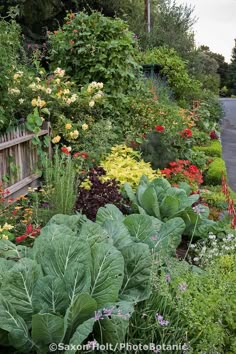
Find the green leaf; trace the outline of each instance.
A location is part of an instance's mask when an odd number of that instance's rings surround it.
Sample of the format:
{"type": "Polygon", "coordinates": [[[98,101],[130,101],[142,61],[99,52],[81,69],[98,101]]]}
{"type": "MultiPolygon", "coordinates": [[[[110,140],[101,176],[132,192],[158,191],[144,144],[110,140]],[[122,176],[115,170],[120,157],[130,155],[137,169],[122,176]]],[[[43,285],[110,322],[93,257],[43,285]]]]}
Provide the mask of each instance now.
{"type": "Polygon", "coordinates": [[[160,231],[158,235],[157,240],[155,244],[155,251],[159,253],[162,256],[174,255],[177,248],[181,241],[181,236],[185,229],[185,224],[182,218],[177,217],[167,221],[167,222],[162,224],[160,231]]]}
{"type": "Polygon", "coordinates": [[[137,202],[137,200],[134,192],[133,191],[133,190],[129,183],[125,183],[123,186],[125,192],[127,196],[130,200],[132,202],[136,204],[137,202]]]}
{"type": "Polygon", "coordinates": [[[48,313],[43,313],[45,314],[38,313],[40,314],[33,315],[32,318],[32,338],[35,343],[41,346],[45,346],[52,343],[60,343],[63,337],[64,331],[64,318],[48,313]]]}
{"type": "Polygon", "coordinates": [[[49,117],[50,115],[50,110],[49,112],[48,108],[43,108],[42,107],[41,112],[47,114],[49,117]]]}
{"type": "Polygon", "coordinates": [[[100,224],[101,224],[107,220],[111,219],[109,220],[123,221],[124,217],[120,210],[114,205],[112,204],[108,204],[104,207],[99,208],[98,213],[97,211],[96,222],[100,224]]]}
{"type": "Polygon", "coordinates": [[[108,220],[104,222],[103,226],[109,235],[110,236],[112,237],[114,246],[119,250],[120,250],[134,242],[133,241],[130,235],[128,230],[124,224],[122,222],[118,221],[110,220],[108,220]]]}
{"type": "Polygon", "coordinates": [[[132,237],[136,238],[136,240],[145,242],[149,240],[152,236],[156,234],[154,227],[153,228],[152,218],[147,215],[134,214],[127,216],[124,221],[125,226],[126,226],[132,237]]]}
{"type": "Polygon", "coordinates": [[[160,208],[161,210],[161,214],[162,218],[166,217],[170,218],[176,214],[178,212],[180,203],[179,202],[178,198],[173,196],[168,195],[163,198],[160,208]]]}
{"type": "Polygon", "coordinates": [[[156,192],[154,187],[150,185],[149,185],[144,192],[144,193],[141,194],[140,199],[140,204],[150,216],[154,216],[160,219],[160,211],[159,204],[156,192]]]}
{"type": "MultiPolygon", "coordinates": [[[[80,269],[81,264],[87,268],[88,276],[89,279],[89,267],[91,263],[91,259],[90,248],[87,242],[77,237],[66,234],[62,235],[61,233],[57,235],[48,232],[48,239],[46,239],[40,235],[35,241],[34,250],[35,256],[39,263],[41,263],[44,271],[46,275],[53,275],[62,279],[66,279],[65,275],[67,271],[73,272],[73,273],[80,269]]],[[[58,228],[61,232],[60,226],[52,225],[46,230],[49,231],[51,227],[54,231],[58,228]]],[[[69,233],[72,233],[71,229],[69,233]]],[[[45,237],[47,234],[45,232],[45,237]]]]}
{"type": "Polygon", "coordinates": [[[108,243],[112,245],[112,238],[102,226],[98,224],[91,221],[88,221],[82,225],[81,231],[78,238],[86,240],[89,244],[91,248],[95,245],[99,243],[104,242],[108,243]]]}
{"type": "Polygon", "coordinates": [[[106,309],[112,309],[112,314],[109,318],[105,318],[96,323],[94,330],[96,339],[98,339],[98,342],[102,344],[109,343],[115,346],[118,343],[125,343],[125,338],[129,324],[129,319],[134,310],[133,305],[128,302],[123,301],[113,304],[107,304],[106,309]]]}
{"type": "Polygon", "coordinates": [[[28,328],[24,320],[17,313],[12,305],[2,296],[0,296],[0,316],[1,320],[0,323],[0,328],[4,330],[9,333],[8,338],[9,338],[9,342],[13,347],[17,349],[22,353],[29,353],[35,346],[35,344],[30,337],[28,328]]]}
{"type": "Polygon", "coordinates": [[[53,216],[50,220],[48,224],[48,225],[52,225],[53,224],[65,226],[69,228],[74,232],[77,234],[81,229],[82,225],[86,222],[87,218],[83,215],[78,213],[79,214],[73,215],[68,215],[58,214],[53,216]]]}
{"type": "Polygon", "coordinates": [[[51,275],[40,278],[37,282],[33,292],[33,305],[35,312],[52,313],[59,313],[64,314],[70,302],[69,297],[66,291],[64,282],[59,278],[54,277],[56,276],[49,276],[51,275]]]}
{"type": "Polygon", "coordinates": [[[75,300],[70,306],[67,310],[64,320],[65,330],[66,328],[66,333],[64,339],[65,343],[69,341],[74,334],[78,326],[82,324],[93,316],[94,318],[95,312],[97,309],[97,305],[96,301],[88,294],[84,293],[83,294],[79,294],[75,300]]]}
{"type": "Polygon", "coordinates": [[[30,252],[28,247],[22,246],[15,246],[17,245],[13,243],[8,240],[0,240],[0,256],[5,258],[8,259],[18,260],[29,255],[30,252]]]}
{"type": "Polygon", "coordinates": [[[122,284],[124,275],[124,260],[122,254],[115,247],[104,242],[104,243],[95,244],[92,250],[92,266],[91,289],[90,294],[97,302],[99,308],[109,302],[114,302],[118,299],[118,294],[122,284]]]}
{"type": "Polygon", "coordinates": [[[33,302],[32,300],[34,287],[41,274],[41,268],[35,261],[25,258],[16,263],[6,274],[2,282],[1,293],[14,307],[18,314],[22,316],[26,320],[31,320],[31,316],[33,312],[33,302]]]}
{"type": "Polygon", "coordinates": [[[156,187],[160,187],[164,189],[166,191],[169,187],[170,189],[171,185],[167,180],[168,179],[157,177],[159,178],[157,178],[153,180],[152,179],[151,185],[154,185],[156,187]]]}
{"type": "MultiPolygon", "coordinates": [[[[93,330],[95,319],[93,318],[90,319],[84,322],[80,325],[77,328],[69,343],[70,346],[77,346],[83,343],[83,342],[89,335],[93,330]]],[[[66,351],[65,354],[76,354],[77,352],[77,350],[69,349],[71,350],[66,351]]]]}
{"type": "Polygon", "coordinates": [[[134,302],[138,302],[147,299],[150,295],[151,267],[152,261],[150,251],[148,245],[141,243],[135,243],[122,249],[122,254],[124,258],[125,262],[124,281],[120,293],[120,298],[127,301],[134,302]]]}

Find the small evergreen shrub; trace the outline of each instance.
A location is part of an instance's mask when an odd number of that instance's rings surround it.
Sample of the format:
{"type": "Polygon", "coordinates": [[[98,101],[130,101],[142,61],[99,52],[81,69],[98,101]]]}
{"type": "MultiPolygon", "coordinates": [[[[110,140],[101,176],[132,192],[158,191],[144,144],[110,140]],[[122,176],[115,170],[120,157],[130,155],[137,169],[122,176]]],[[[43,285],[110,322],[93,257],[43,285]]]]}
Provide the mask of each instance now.
{"type": "Polygon", "coordinates": [[[213,157],[221,157],[222,155],[222,148],[221,144],[219,140],[212,140],[209,146],[195,146],[194,149],[196,151],[202,151],[207,155],[213,157]]]}
{"type": "Polygon", "coordinates": [[[206,184],[213,185],[220,185],[222,181],[222,174],[226,175],[226,168],[225,163],[223,159],[219,157],[218,157],[214,159],[212,163],[210,163],[206,176],[205,180],[206,184]]]}

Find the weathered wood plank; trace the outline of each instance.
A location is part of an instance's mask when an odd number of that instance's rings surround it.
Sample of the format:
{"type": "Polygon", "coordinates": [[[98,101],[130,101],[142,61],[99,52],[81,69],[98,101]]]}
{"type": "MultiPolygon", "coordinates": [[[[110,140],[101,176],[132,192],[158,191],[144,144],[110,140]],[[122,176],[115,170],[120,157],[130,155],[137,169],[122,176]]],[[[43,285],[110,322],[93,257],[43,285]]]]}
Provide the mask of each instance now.
{"type": "MultiPolygon", "coordinates": [[[[25,142],[28,141],[32,140],[35,136],[35,134],[30,134],[25,136],[24,136],[13,139],[9,141],[3,142],[5,143],[0,143],[0,151],[25,142]]],[[[41,136],[46,135],[48,134],[48,130],[43,130],[36,136],[41,136]]]]}

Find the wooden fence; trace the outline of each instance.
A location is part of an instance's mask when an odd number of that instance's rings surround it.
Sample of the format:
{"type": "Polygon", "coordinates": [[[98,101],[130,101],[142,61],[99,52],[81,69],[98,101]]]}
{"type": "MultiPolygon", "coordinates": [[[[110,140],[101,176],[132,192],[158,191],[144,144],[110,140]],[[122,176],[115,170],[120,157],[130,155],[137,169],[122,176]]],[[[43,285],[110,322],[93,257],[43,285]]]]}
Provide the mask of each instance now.
{"type": "MultiPolygon", "coordinates": [[[[4,187],[10,191],[8,197],[14,198],[27,193],[29,187],[35,187],[39,185],[39,181],[40,175],[36,173],[38,162],[37,147],[31,142],[35,135],[28,131],[25,127],[25,125],[21,125],[9,132],[4,134],[0,134],[0,181],[4,181],[4,187]]],[[[44,122],[42,129],[38,136],[43,137],[50,134],[50,126],[48,122],[44,122]]]]}

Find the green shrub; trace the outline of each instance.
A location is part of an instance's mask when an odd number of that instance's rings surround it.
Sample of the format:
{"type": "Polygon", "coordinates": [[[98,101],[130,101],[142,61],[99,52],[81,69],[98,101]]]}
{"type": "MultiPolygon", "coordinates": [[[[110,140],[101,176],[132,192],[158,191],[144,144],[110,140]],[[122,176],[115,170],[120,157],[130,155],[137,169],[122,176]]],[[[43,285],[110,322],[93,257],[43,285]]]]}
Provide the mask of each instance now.
{"type": "Polygon", "coordinates": [[[213,185],[220,185],[222,181],[222,174],[226,175],[226,168],[225,163],[223,159],[219,157],[218,157],[214,159],[212,163],[210,163],[209,167],[206,174],[205,180],[206,184],[213,185]]]}
{"type": "Polygon", "coordinates": [[[166,47],[161,47],[157,48],[151,49],[141,54],[139,60],[141,64],[158,64],[162,67],[161,72],[166,77],[171,88],[174,92],[177,99],[180,100],[186,100],[190,102],[191,99],[195,99],[199,96],[201,84],[197,81],[192,79],[188,74],[187,69],[185,63],[177,53],[174,49],[170,49],[166,47]]]}
{"type": "Polygon", "coordinates": [[[60,66],[79,84],[83,85],[92,81],[103,82],[107,92],[115,95],[126,92],[128,88],[133,88],[136,82],[136,73],[139,72],[139,68],[134,59],[136,51],[134,38],[132,33],[128,31],[128,26],[125,22],[118,18],[114,19],[106,17],[96,11],[90,15],[81,12],[77,15],[69,14],[63,27],[50,35],[51,55],[52,65],[56,67],[60,66]]]}
{"type": "Polygon", "coordinates": [[[161,269],[161,275],[159,276],[160,269],[153,271],[152,288],[152,293],[149,299],[139,304],[136,308],[131,318],[129,333],[129,342],[136,342],[144,344],[149,343],[156,343],[164,345],[173,345],[177,343],[186,344],[188,351],[178,350],[170,350],[174,354],[186,352],[190,354],[199,354],[204,353],[211,354],[216,353],[223,354],[227,353],[232,354],[236,352],[235,330],[236,326],[236,300],[234,295],[236,290],[236,256],[225,256],[220,257],[203,271],[200,268],[192,267],[186,262],[174,260],[166,260],[166,264],[161,269]]]}
{"type": "Polygon", "coordinates": [[[194,149],[196,151],[201,151],[205,153],[207,155],[211,157],[221,157],[222,155],[222,148],[221,144],[219,140],[212,140],[209,146],[194,146],[193,150],[194,149]]]}
{"type": "MultiPolygon", "coordinates": [[[[21,33],[20,26],[14,21],[7,22],[3,20],[0,20],[0,66],[1,70],[0,81],[0,93],[1,91],[0,100],[0,131],[8,127],[14,119],[14,115],[12,112],[11,102],[9,102],[9,94],[8,90],[10,85],[15,90],[12,74],[13,71],[22,70],[22,65],[18,65],[22,60],[23,50],[21,46],[21,33]]],[[[17,89],[14,93],[14,95],[18,96],[17,89]]],[[[19,100],[17,103],[19,107],[19,100]]]]}
{"type": "MultiPolygon", "coordinates": [[[[187,290],[181,293],[180,303],[182,303],[183,310],[182,314],[186,321],[187,325],[187,332],[189,343],[192,348],[192,353],[200,353],[204,352],[209,353],[236,353],[235,331],[236,325],[236,300],[234,295],[236,290],[236,259],[235,255],[219,257],[208,267],[204,273],[200,274],[187,273],[182,279],[186,284],[187,290]]],[[[177,282],[181,282],[180,278],[177,282]]]]}

